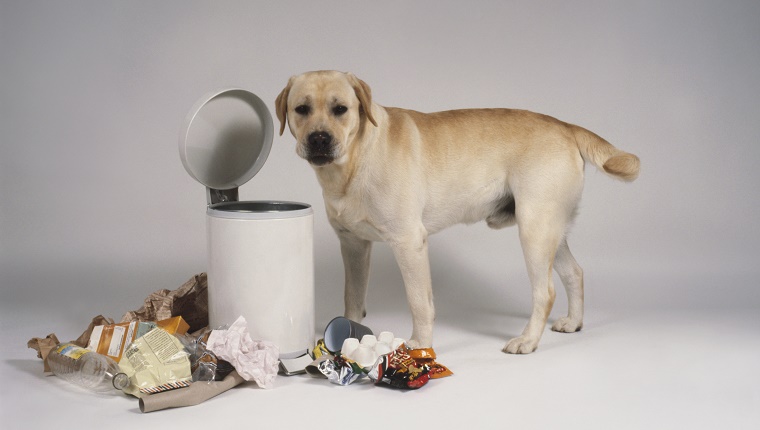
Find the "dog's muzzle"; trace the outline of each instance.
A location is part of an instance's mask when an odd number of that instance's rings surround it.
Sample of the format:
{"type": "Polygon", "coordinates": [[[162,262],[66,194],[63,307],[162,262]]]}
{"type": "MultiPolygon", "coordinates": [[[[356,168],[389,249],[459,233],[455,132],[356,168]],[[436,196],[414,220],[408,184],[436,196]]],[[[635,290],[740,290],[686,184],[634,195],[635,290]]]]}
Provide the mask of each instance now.
{"type": "Polygon", "coordinates": [[[308,137],[307,159],[312,165],[321,166],[331,163],[334,159],[332,148],[332,136],[326,132],[319,131],[311,133],[308,137]]]}

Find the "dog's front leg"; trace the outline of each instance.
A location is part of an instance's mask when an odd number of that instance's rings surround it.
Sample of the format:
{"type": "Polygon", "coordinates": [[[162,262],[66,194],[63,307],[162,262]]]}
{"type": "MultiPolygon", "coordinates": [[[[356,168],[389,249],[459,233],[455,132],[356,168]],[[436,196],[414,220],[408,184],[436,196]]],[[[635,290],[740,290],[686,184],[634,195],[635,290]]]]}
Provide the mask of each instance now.
{"type": "Polygon", "coordinates": [[[338,235],[341,245],[341,251],[344,264],[345,276],[345,288],[344,292],[345,308],[344,316],[349,319],[360,323],[366,315],[366,309],[365,305],[369,276],[370,259],[372,242],[358,238],[358,237],[348,232],[340,232],[338,235]]]}
{"type": "Polygon", "coordinates": [[[406,345],[412,349],[432,347],[432,334],[434,318],[434,308],[428,252],[427,234],[423,230],[419,233],[406,236],[402,240],[390,241],[389,244],[392,249],[402,274],[408,301],[412,315],[413,325],[412,335],[406,345]]]}

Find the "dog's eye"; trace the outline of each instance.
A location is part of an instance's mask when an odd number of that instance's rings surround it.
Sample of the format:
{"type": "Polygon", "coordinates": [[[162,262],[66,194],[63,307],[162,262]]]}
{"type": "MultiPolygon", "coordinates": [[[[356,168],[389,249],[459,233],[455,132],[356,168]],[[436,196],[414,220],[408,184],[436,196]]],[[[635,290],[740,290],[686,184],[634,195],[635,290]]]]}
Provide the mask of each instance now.
{"type": "Polygon", "coordinates": [[[338,116],[341,115],[342,115],[348,111],[348,109],[347,107],[342,105],[338,105],[333,108],[333,113],[338,116]]]}
{"type": "Polygon", "coordinates": [[[294,109],[296,113],[300,114],[301,115],[308,115],[310,111],[310,107],[306,105],[299,105],[294,109]]]}

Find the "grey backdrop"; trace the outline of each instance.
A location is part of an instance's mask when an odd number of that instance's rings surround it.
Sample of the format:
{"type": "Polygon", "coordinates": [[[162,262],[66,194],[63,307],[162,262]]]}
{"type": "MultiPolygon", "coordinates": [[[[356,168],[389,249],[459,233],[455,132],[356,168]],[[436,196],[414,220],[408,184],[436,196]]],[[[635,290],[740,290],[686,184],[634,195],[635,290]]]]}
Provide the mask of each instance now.
{"type": "MultiPolygon", "coordinates": [[[[370,414],[384,406],[401,423],[489,428],[757,428],[760,379],[756,365],[760,356],[758,267],[760,155],[760,3],[756,1],[328,1],[0,1],[0,339],[4,388],[0,405],[0,426],[23,429],[60,425],[60,417],[76,415],[77,422],[107,422],[115,428],[185,426],[233,427],[250,418],[265,427],[364,424],[366,429],[388,426],[370,414]],[[206,267],[205,190],[182,169],[177,147],[180,124],[197,98],[212,90],[235,85],[255,92],[274,110],[274,100],[291,75],[314,69],[350,70],[370,84],[377,103],[426,111],[473,107],[529,108],[588,128],[642,159],[641,177],[632,184],[619,183],[588,167],[584,198],[569,243],[585,272],[587,308],[584,331],[569,336],[546,331],[538,352],[526,357],[501,354],[503,341],[520,333],[530,309],[530,292],[515,228],[494,232],[484,225],[458,226],[430,238],[437,315],[435,343],[440,360],[457,374],[409,396],[364,384],[346,389],[306,377],[281,378],[266,394],[252,384],[200,406],[141,416],[133,398],[94,401],[56,378],[45,378],[26,340],[55,331],[62,340],[76,338],[95,314],[116,318],[137,307],[152,290],[175,288],[206,267]]],[[[296,156],[292,136],[275,137],[269,160],[257,176],[240,190],[242,198],[296,200],[315,205],[316,330],[342,311],[342,268],[337,241],[328,225],[312,168],[296,156]]],[[[399,273],[386,244],[375,246],[366,325],[405,337],[412,328],[399,273]]],[[[559,293],[551,320],[565,313],[565,294],[559,293]]]]}
{"type": "MultiPolygon", "coordinates": [[[[585,195],[569,242],[585,271],[589,305],[598,308],[648,307],[665,308],[758,307],[758,187],[760,87],[760,4],[756,1],[703,2],[687,1],[416,2],[308,1],[130,1],[2,2],[0,8],[0,251],[3,327],[10,327],[13,315],[45,311],[45,319],[86,321],[97,312],[119,318],[124,311],[138,307],[148,293],[160,288],[174,289],[193,274],[206,270],[204,189],[184,172],[176,148],[180,123],[195,100],[210,90],[236,85],[257,93],[274,110],[274,99],[292,74],[318,69],[350,70],[370,84],[377,103],[426,111],[471,107],[513,107],[538,111],[588,128],[642,159],[641,179],[632,184],[618,183],[588,167],[585,195]]],[[[530,297],[515,229],[493,232],[481,224],[444,231],[431,239],[431,261],[440,318],[455,318],[454,302],[477,311],[528,313],[530,297]]],[[[310,167],[295,155],[292,136],[276,137],[267,164],[241,191],[242,198],[304,201],[315,206],[315,247],[318,326],[342,311],[342,270],[337,242],[326,221],[320,191],[310,167]]],[[[406,309],[400,277],[387,247],[378,245],[373,256],[370,313],[406,309]]]]}

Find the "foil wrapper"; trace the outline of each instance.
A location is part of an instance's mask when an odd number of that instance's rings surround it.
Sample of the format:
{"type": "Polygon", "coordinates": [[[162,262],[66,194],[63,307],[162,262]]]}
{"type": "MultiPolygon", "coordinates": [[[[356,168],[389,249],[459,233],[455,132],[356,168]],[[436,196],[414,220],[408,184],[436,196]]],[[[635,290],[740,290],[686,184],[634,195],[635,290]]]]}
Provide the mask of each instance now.
{"type": "Polygon", "coordinates": [[[332,356],[332,355],[327,349],[325,345],[324,339],[319,339],[316,344],[312,352],[312,355],[315,360],[319,359],[323,356],[332,356]]]}
{"type": "Polygon", "coordinates": [[[318,370],[332,383],[343,386],[349,385],[365,375],[360,367],[353,362],[345,359],[337,355],[334,359],[327,359],[319,362],[317,365],[318,370]]]}
{"type": "Polygon", "coordinates": [[[207,349],[207,343],[211,330],[206,330],[189,344],[185,345],[186,350],[190,351],[191,368],[193,381],[221,381],[230,373],[234,370],[232,364],[224,360],[220,359],[212,352],[207,349]]]}

